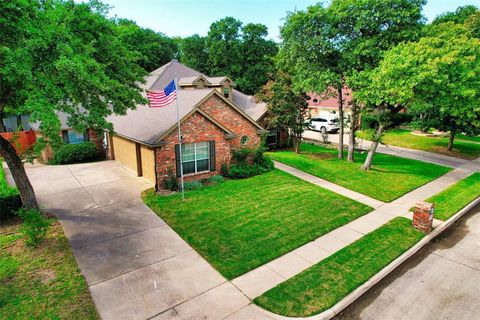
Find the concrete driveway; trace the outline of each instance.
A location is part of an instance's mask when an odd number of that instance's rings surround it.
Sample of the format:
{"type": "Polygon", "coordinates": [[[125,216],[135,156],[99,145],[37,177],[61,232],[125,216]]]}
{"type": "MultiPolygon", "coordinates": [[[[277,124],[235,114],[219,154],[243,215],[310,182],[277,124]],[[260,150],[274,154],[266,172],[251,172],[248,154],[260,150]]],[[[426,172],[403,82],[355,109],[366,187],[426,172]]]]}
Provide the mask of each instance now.
{"type": "Polygon", "coordinates": [[[210,313],[211,318],[222,318],[247,305],[250,301],[229,283],[141,201],[139,197],[142,190],[153,187],[112,160],[94,163],[60,166],[33,165],[26,168],[42,208],[57,215],[65,231],[78,264],[87,282],[97,309],[103,319],[146,319],[158,316],[158,319],[193,318],[210,313]],[[204,303],[196,303],[200,297],[204,303]]]}
{"type": "Polygon", "coordinates": [[[398,268],[353,304],[342,312],[336,319],[362,319],[366,320],[381,319],[415,320],[440,319],[478,319],[480,314],[480,305],[478,301],[480,293],[480,205],[478,205],[454,227],[398,268]]]}

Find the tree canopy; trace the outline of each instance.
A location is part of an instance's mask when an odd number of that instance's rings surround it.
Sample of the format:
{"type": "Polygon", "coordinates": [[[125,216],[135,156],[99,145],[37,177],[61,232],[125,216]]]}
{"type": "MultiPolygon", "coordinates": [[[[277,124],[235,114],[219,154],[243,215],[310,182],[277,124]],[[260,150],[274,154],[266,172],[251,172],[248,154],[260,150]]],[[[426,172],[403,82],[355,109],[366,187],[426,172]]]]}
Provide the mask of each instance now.
{"type": "Polygon", "coordinates": [[[126,44],[131,51],[138,51],[141,55],[138,62],[148,73],[167,63],[177,56],[178,49],[174,40],[160,33],[147,28],[141,28],[133,21],[125,19],[118,19],[117,23],[119,32],[122,42],[126,44]]]}
{"type": "Polygon", "coordinates": [[[438,129],[451,132],[451,149],[453,142],[453,137],[458,130],[470,127],[480,128],[480,106],[478,102],[480,97],[480,39],[471,37],[464,25],[449,22],[440,24],[433,29],[434,33],[415,42],[403,43],[387,52],[379,67],[373,71],[365,78],[361,89],[355,93],[358,99],[366,104],[379,106],[386,105],[405,106],[424,127],[434,127],[438,129]]]}
{"type": "MultiPolygon", "coordinates": [[[[77,3],[72,0],[53,0],[47,1],[31,0],[0,1],[0,21],[2,33],[0,40],[0,118],[6,113],[19,115],[29,113],[31,121],[38,122],[44,138],[54,146],[61,144],[59,112],[68,114],[68,125],[79,131],[83,131],[87,128],[110,129],[111,127],[105,118],[112,113],[123,114],[140,103],[146,103],[140,92],[139,83],[143,81],[145,71],[139,64],[141,53],[134,51],[122,41],[122,35],[115,21],[106,18],[108,8],[99,2],[77,3]]],[[[8,142],[0,136],[0,153],[8,163],[26,206],[37,207],[34,194],[19,158],[8,142]]]]}
{"type": "Polygon", "coordinates": [[[274,64],[273,59],[277,52],[277,46],[274,41],[265,39],[268,33],[266,25],[249,23],[243,26],[242,22],[231,17],[227,17],[213,23],[206,37],[195,35],[182,39],[179,44],[180,50],[179,58],[181,62],[210,76],[229,76],[235,83],[238,89],[248,94],[255,94],[268,80],[268,74],[274,71],[274,64]]]}

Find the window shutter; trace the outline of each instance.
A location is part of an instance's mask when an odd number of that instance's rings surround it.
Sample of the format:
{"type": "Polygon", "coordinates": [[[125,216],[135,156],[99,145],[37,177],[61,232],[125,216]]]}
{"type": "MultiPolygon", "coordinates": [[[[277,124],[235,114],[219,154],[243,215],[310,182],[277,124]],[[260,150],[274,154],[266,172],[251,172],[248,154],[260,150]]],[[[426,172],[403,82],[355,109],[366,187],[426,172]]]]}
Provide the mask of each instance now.
{"type": "Polygon", "coordinates": [[[181,166],[180,149],[180,145],[176,144],[178,145],[175,145],[175,150],[176,168],[176,173],[177,177],[180,177],[181,175],[181,166]]]}
{"type": "Polygon", "coordinates": [[[210,160],[210,171],[215,171],[216,169],[216,156],[215,145],[215,141],[209,141],[210,160]]]}

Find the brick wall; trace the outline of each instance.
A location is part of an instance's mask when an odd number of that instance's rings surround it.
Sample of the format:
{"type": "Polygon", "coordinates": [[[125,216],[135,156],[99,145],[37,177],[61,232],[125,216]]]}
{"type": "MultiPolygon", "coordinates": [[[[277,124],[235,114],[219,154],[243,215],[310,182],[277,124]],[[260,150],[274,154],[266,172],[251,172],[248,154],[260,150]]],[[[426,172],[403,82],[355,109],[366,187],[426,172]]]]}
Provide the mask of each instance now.
{"type": "Polygon", "coordinates": [[[212,96],[201,105],[200,109],[204,111],[217,121],[237,135],[237,137],[231,140],[232,147],[240,147],[240,138],[245,135],[249,137],[246,147],[256,148],[259,144],[260,140],[260,136],[257,132],[258,128],[255,126],[242,115],[217,96],[212,96]]]}
{"type": "MultiPolygon", "coordinates": [[[[222,100],[215,96],[212,96],[199,107],[216,120],[236,134],[239,137],[229,140],[225,140],[225,132],[202,115],[197,112],[184,121],[181,126],[182,136],[185,143],[215,141],[216,162],[215,171],[211,171],[207,173],[189,175],[185,176],[185,181],[197,180],[219,174],[223,163],[229,163],[231,156],[231,149],[240,147],[240,139],[243,134],[249,136],[248,147],[257,148],[260,141],[260,137],[257,133],[257,127],[255,126],[222,100]]],[[[166,177],[169,170],[176,172],[175,145],[178,144],[178,133],[176,129],[164,140],[166,145],[156,148],[155,155],[157,164],[156,169],[159,189],[163,187],[163,181],[166,177]]]]}
{"type": "MultiPolygon", "coordinates": [[[[199,113],[195,113],[181,124],[183,143],[191,143],[198,142],[215,141],[216,161],[215,170],[207,173],[190,175],[185,176],[185,181],[194,180],[198,180],[202,178],[212,176],[220,173],[222,163],[228,163],[230,159],[230,142],[225,139],[225,132],[219,128],[199,113]]],[[[177,129],[164,140],[166,144],[156,149],[156,159],[157,163],[156,170],[159,186],[161,188],[164,180],[167,175],[169,170],[176,171],[175,145],[179,143],[177,129]]]]}

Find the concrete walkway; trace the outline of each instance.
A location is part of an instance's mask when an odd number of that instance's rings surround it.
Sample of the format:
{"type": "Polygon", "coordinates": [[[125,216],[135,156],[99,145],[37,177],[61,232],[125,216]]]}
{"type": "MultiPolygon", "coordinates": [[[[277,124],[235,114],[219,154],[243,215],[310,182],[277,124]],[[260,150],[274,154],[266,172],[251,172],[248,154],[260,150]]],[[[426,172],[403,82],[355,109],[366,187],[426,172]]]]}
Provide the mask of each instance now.
{"type": "Polygon", "coordinates": [[[365,320],[388,319],[408,320],[413,319],[419,320],[436,319],[479,319],[480,305],[477,300],[480,295],[480,261],[479,257],[480,247],[480,205],[476,205],[451,231],[443,235],[437,240],[427,246],[389,275],[336,317],[335,319],[361,319],[365,320]]]}
{"type": "Polygon", "coordinates": [[[61,166],[26,165],[26,169],[36,192],[40,206],[46,211],[57,215],[63,227],[81,271],[86,280],[98,311],[102,319],[174,319],[196,319],[199,307],[207,310],[209,319],[220,319],[248,305],[250,301],[203,259],[174,231],[139,199],[140,192],[152,186],[113,161],[104,161],[95,163],[61,166]]]}

